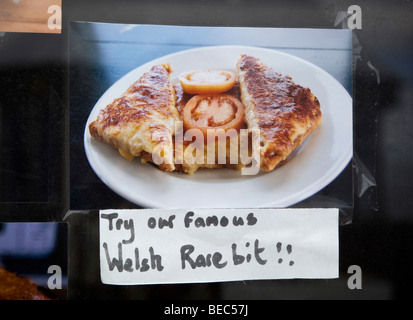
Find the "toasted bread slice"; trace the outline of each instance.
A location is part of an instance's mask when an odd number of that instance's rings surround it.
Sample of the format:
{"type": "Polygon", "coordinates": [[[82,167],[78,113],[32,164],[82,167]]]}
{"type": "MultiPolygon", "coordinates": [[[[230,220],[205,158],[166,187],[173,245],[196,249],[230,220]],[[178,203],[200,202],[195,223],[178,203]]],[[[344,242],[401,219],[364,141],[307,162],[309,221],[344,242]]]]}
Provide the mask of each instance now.
{"type": "Polygon", "coordinates": [[[175,106],[175,93],[170,79],[171,67],[167,64],[154,66],[127,89],[127,91],[100,112],[96,120],[89,125],[89,130],[92,137],[105,142],[119,150],[120,154],[130,160],[140,157],[143,162],[150,161],[156,163],[161,170],[168,171],[175,170],[173,154],[173,138],[175,121],[180,121],[179,114],[175,106]],[[157,160],[153,157],[157,155],[157,160]]]}
{"type": "Polygon", "coordinates": [[[245,108],[245,115],[249,130],[254,129],[260,129],[260,144],[257,148],[260,156],[260,168],[264,171],[271,171],[293,151],[296,147],[300,145],[311,132],[321,124],[322,118],[319,101],[310,90],[294,83],[291,77],[281,75],[266,65],[260,59],[246,55],[241,55],[237,63],[238,80],[240,84],[241,98],[245,108]]]}

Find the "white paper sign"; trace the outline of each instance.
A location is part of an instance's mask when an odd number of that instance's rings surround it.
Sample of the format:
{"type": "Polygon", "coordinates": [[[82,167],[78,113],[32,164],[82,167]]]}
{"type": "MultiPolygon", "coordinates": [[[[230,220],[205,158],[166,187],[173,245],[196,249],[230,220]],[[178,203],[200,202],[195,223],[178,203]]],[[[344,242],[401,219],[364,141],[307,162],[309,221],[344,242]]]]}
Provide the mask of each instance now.
{"type": "Polygon", "coordinates": [[[100,257],[101,277],[102,283],[123,285],[140,284],[211,282],[262,279],[313,278],[338,278],[338,209],[153,209],[140,209],[138,210],[100,210],[100,257]]]}

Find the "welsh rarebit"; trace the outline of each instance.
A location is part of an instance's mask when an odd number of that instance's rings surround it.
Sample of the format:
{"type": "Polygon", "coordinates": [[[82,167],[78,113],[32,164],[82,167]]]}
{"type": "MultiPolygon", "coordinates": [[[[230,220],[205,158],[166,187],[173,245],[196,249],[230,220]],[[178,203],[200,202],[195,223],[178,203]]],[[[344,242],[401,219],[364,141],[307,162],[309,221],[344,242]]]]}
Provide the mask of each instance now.
{"type": "Polygon", "coordinates": [[[310,90],[294,83],[290,77],[281,75],[266,65],[258,58],[246,55],[241,55],[237,62],[237,71],[241,94],[241,98],[245,109],[245,119],[248,125],[248,129],[260,129],[260,144],[257,148],[260,155],[260,168],[264,171],[271,171],[293,151],[296,147],[300,145],[311,132],[321,124],[322,118],[319,101],[310,90]]]}
{"type": "Polygon", "coordinates": [[[89,129],[91,136],[108,144],[118,149],[121,155],[129,160],[139,157],[144,162],[154,162],[153,155],[157,153],[163,158],[162,163],[157,163],[159,168],[164,171],[175,171],[173,138],[175,121],[179,121],[180,117],[175,105],[175,93],[170,78],[171,68],[169,64],[153,66],[149,71],[145,73],[120,96],[100,112],[96,120],[89,125],[89,129]]]}

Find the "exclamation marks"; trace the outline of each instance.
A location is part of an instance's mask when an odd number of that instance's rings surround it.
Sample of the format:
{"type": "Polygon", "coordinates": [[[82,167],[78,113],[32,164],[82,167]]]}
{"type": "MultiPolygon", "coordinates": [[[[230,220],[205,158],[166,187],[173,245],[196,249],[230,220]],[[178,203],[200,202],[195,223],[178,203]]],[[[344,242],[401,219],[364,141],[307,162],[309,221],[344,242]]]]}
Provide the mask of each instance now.
{"type": "MultiPolygon", "coordinates": [[[[283,248],[283,244],[280,242],[279,241],[276,245],[277,251],[278,253],[282,253],[281,252],[283,248]]],[[[286,247],[287,254],[290,255],[292,252],[292,245],[290,244],[289,243],[286,247]]],[[[294,261],[290,260],[289,262],[289,266],[293,266],[294,265],[294,261]]],[[[283,259],[281,258],[279,258],[278,261],[279,264],[283,263],[283,259]]]]}

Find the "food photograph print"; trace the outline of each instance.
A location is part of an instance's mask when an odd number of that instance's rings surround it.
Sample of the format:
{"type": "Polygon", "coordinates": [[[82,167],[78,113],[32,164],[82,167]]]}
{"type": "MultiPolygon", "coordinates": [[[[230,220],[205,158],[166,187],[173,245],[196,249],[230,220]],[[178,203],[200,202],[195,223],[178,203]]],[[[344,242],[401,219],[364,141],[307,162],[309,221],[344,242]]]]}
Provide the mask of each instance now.
{"type": "Polygon", "coordinates": [[[353,201],[352,158],[353,154],[352,35],[350,30],[328,29],[296,29],[229,27],[201,27],[71,22],[69,26],[70,162],[70,210],[117,208],[259,208],[320,207],[351,208],[353,201]]]}

